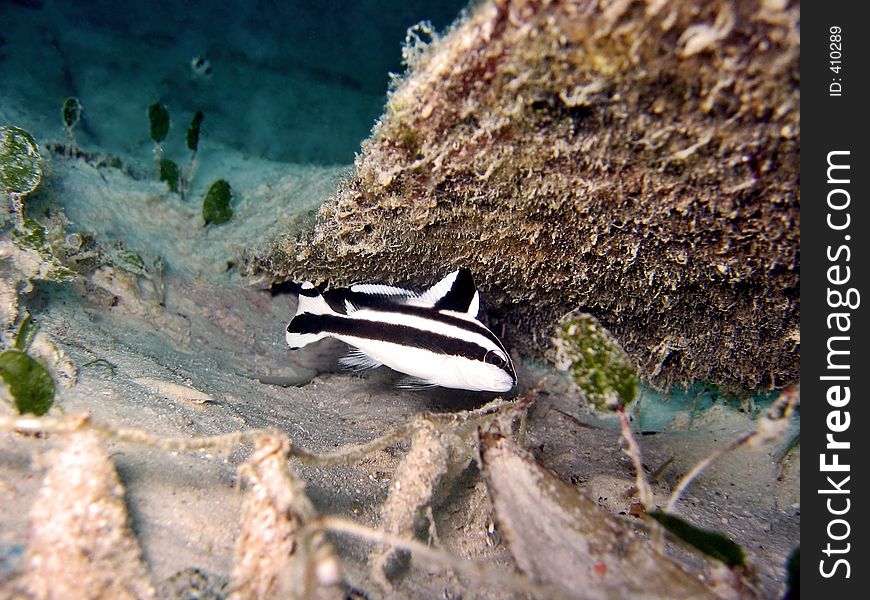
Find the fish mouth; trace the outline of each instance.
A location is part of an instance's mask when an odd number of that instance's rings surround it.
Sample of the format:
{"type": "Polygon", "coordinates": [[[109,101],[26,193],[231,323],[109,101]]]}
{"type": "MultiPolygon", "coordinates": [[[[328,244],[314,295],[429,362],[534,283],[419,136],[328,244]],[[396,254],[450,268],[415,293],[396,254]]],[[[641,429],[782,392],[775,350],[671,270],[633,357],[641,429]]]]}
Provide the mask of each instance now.
{"type": "Polygon", "coordinates": [[[489,391],[502,393],[511,391],[516,386],[515,382],[511,381],[499,387],[492,387],[489,391]]]}
{"type": "Polygon", "coordinates": [[[506,378],[502,379],[502,380],[487,384],[470,386],[479,391],[485,392],[502,393],[508,392],[515,388],[516,382],[511,378],[506,378]]]}

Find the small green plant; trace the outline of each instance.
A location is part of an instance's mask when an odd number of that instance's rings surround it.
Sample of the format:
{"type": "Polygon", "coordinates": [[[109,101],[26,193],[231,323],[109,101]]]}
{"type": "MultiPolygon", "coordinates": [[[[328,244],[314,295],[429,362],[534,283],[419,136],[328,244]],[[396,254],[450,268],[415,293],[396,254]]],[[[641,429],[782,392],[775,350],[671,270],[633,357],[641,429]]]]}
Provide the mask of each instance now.
{"type": "Polygon", "coordinates": [[[170,128],[170,118],[168,110],[165,106],[159,103],[155,103],[149,106],[148,111],[150,126],[150,135],[152,139],[159,147],[166,138],[170,128]]]}
{"type": "Polygon", "coordinates": [[[15,349],[25,352],[29,346],[36,332],[37,328],[33,321],[29,312],[25,311],[21,319],[15,339],[14,344],[15,349]]]}
{"type": "MultiPolygon", "coordinates": [[[[170,126],[170,119],[168,109],[163,105],[158,102],[150,105],[148,109],[148,115],[150,127],[150,136],[155,145],[154,150],[154,156],[158,172],[158,176],[161,181],[166,181],[163,177],[163,169],[162,158],[163,150],[162,145],[168,134],[170,126]]],[[[172,183],[169,188],[172,189],[172,183]]]]}
{"type": "Polygon", "coordinates": [[[42,158],[36,142],[30,133],[21,128],[12,126],[1,126],[0,131],[0,191],[5,192],[11,198],[14,210],[18,218],[19,225],[23,224],[23,198],[34,191],[39,185],[43,176],[42,158]]]}
{"type": "Polygon", "coordinates": [[[170,117],[167,108],[158,102],[149,106],[148,113],[150,124],[150,135],[155,144],[155,159],[157,163],[159,181],[166,182],[171,192],[178,193],[184,198],[190,188],[196,164],[196,158],[200,136],[201,126],[204,116],[203,111],[197,111],[194,116],[187,131],[186,143],[192,154],[185,177],[176,162],[163,156],[162,144],[168,135],[170,127],[170,117]]]}
{"type": "Polygon", "coordinates": [[[705,554],[723,562],[730,567],[740,567],[745,566],[745,556],[742,548],[722,533],[713,530],[701,529],[674,515],[660,511],[654,510],[646,513],[652,518],[658,522],[670,533],[685,543],[699,550],[705,554]]]}
{"type": "Polygon", "coordinates": [[[38,361],[29,355],[26,351],[34,330],[29,314],[25,314],[19,327],[15,342],[15,347],[0,353],[0,377],[6,385],[20,414],[30,413],[39,416],[44,415],[54,403],[55,384],[48,370],[38,361]]]}
{"type": "Polygon", "coordinates": [[[77,152],[77,144],[74,132],[74,129],[80,120],[83,109],[83,107],[77,98],[73,97],[69,97],[65,101],[62,107],[61,112],[63,122],[69,142],[68,154],[73,155],[77,152]]]}
{"type": "Polygon", "coordinates": [[[202,122],[204,118],[204,113],[200,110],[195,113],[187,132],[187,147],[192,151],[194,158],[198,149],[198,146],[202,122]]]}
{"type": "Polygon", "coordinates": [[[179,193],[179,185],[181,178],[180,170],[177,164],[169,158],[161,158],[159,162],[159,180],[167,183],[169,190],[175,193],[179,193]]]}
{"type": "Polygon", "coordinates": [[[196,160],[202,123],[204,118],[204,113],[199,109],[195,114],[191,122],[187,132],[186,142],[189,150],[191,150],[191,156],[186,173],[186,177],[182,182],[182,197],[184,197],[191,186],[196,165],[196,160]]]}
{"type": "Polygon", "coordinates": [[[202,214],[206,224],[221,224],[227,222],[234,214],[230,205],[232,194],[230,185],[225,179],[221,179],[214,182],[209,189],[204,199],[202,209],[202,214]]]}
{"type": "Polygon", "coordinates": [[[11,349],[0,353],[0,375],[8,387],[20,414],[32,413],[38,416],[44,415],[51,407],[53,403],[55,390],[54,382],[47,370],[43,365],[23,351],[11,349]]]}

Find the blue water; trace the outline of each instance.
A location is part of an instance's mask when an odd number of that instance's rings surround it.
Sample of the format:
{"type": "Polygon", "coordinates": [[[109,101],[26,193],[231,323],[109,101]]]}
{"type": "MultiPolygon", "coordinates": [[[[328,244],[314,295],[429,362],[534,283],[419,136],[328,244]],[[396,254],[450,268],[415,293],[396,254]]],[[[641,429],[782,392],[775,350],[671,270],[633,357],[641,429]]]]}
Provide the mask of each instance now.
{"type": "Polygon", "coordinates": [[[777,392],[764,392],[743,400],[717,392],[701,384],[697,384],[686,389],[676,388],[664,395],[644,385],[641,386],[638,401],[630,407],[633,419],[638,429],[646,431],[663,431],[672,426],[676,416],[686,413],[691,418],[716,405],[725,405],[736,411],[747,412],[754,417],[769,409],[778,396],[777,392]]]}
{"type": "Polygon", "coordinates": [[[356,1],[154,1],[118,2],[114,0],[3,0],[0,4],[0,123],[12,122],[29,130],[40,139],[64,138],[59,109],[67,96],[77,96],[86,110],[76,133],[80,146],[133,157],[149,144],[146,107],[157,100],[167,105],[174,127],[166,144],[169,150],[182,149],[187,122],[198,109],[205,112],[202,136],[257,157],[306,164],[349,164],[382,111],[391,73],[402,72],[401,47],[407,28],[425,19],[441,30],[457,17],[466,2],[454,0],[356,1]],[[211,65],[210,75],[194,73],[190,60],[199,56],[211,65]]]}

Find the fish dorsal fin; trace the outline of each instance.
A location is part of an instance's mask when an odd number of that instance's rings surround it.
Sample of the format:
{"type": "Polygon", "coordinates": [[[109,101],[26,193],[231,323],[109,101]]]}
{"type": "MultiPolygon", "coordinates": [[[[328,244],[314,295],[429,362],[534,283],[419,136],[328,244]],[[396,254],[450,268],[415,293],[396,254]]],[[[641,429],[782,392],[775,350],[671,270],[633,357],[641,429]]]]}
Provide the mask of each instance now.
{"type": "Polygon", "coordinates": [[[474,294],[468,308],[465,312],[470,316],[475,318],[479,315],[480,309],[480,298],[479,293],[475,290],[474,294]]]}
{"type": "Polygon", "coordinates": [[[445,310],[468,314],[473,317],[477,317],[480,307],[479,295],[476,289],[470,270],[462,268],[452,272],[419,296],[418,301],[439,310],[445,310]]]}
{"type": "Polygon", "coordinates": [[[418,294],[406,289],[382,284],[355,284],[350,287],[351,292],[378,296],[395,297],[414,297],[418,294]]]}
{"type": "Polygon", "coordinates": [[[458,270],[450,273],[437,283],[432,286],[419,296],[416,300],[421,304],[429,306],[433,306],[449,293],[460,272],[458,270]]]}

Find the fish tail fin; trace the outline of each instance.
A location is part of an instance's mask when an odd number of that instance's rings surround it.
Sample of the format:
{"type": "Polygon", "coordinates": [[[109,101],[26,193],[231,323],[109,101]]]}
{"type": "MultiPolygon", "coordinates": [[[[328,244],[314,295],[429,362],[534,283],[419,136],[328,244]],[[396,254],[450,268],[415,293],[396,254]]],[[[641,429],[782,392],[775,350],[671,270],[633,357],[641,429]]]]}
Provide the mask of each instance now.
{"type": "Polygon", "coordinates": [[[286,340],[291,349],[298,349],[320,340],[328,336],[328,332],[323,331],[320,325],[318,317],[335,313],[323,296],[310,282],[304,282],[299,289],[298,304],[296,314],[287,327],[286,340]]]}

